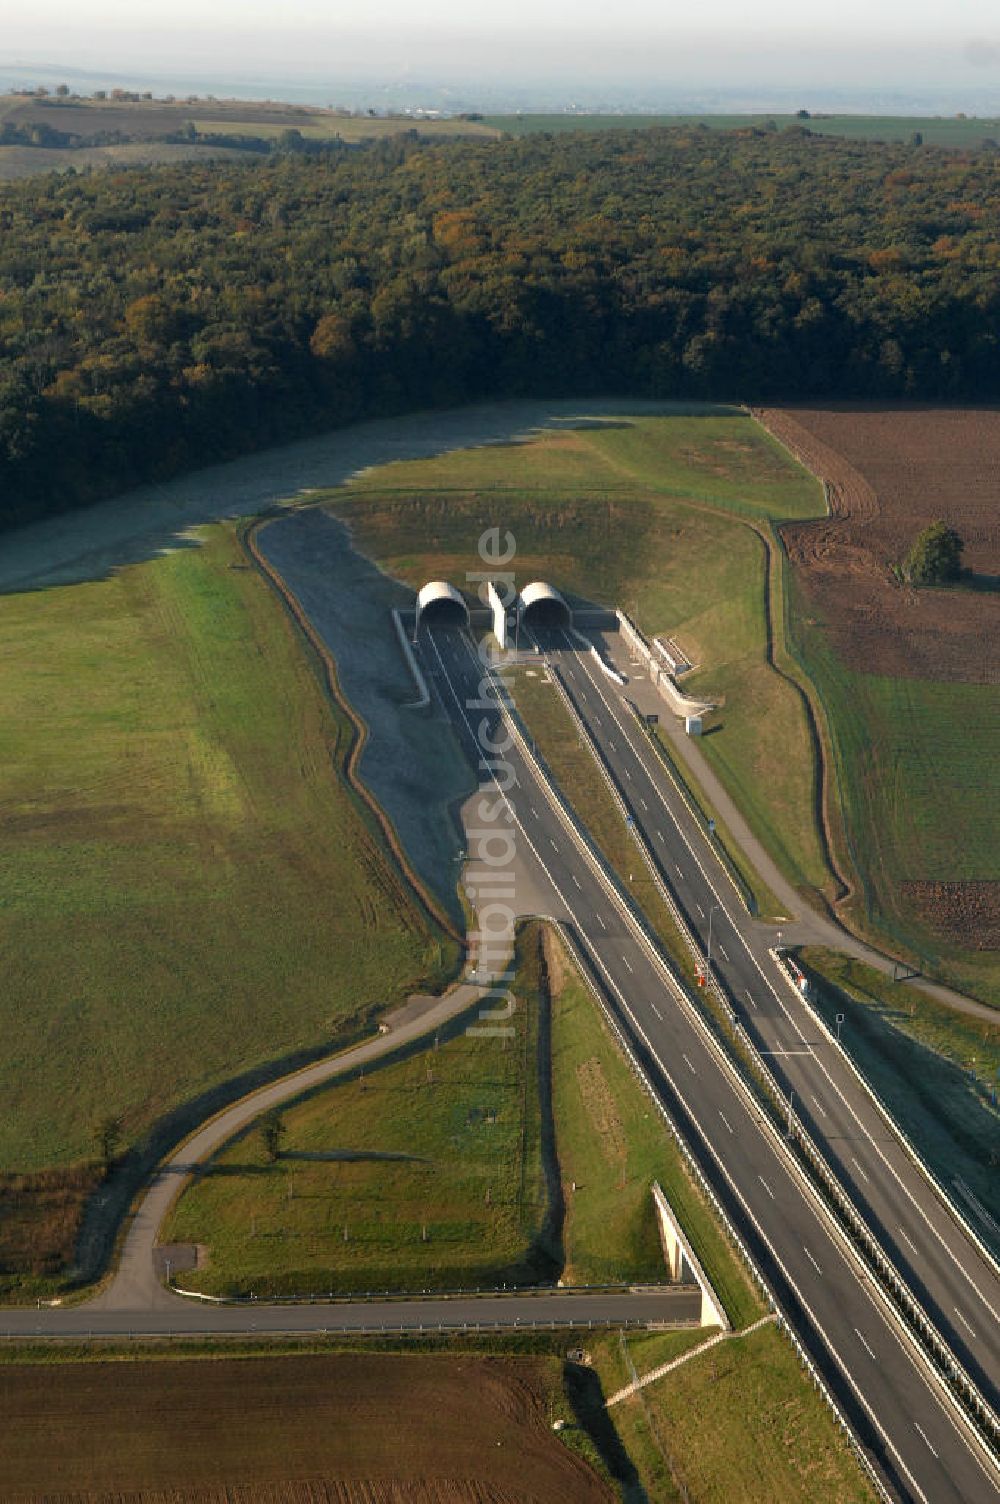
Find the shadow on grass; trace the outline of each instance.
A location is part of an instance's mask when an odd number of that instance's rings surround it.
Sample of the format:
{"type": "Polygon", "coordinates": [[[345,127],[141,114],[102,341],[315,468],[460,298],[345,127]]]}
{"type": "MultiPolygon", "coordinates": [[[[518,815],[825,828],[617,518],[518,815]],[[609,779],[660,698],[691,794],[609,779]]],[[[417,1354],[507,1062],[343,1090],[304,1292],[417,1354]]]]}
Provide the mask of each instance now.
{"type": "Polygon", "coordinates": [[[605,1398],[600,1378],[594,1369],[567,1361],[563,1371],[565,1390],[577,1423],[590,1439],[613,1478],[624,1487],[626,1498],[636,1504],[648,1499],[642,1488],[638,1472],[620,1438],[616,1427],[605,1405],[605,1398]]]}

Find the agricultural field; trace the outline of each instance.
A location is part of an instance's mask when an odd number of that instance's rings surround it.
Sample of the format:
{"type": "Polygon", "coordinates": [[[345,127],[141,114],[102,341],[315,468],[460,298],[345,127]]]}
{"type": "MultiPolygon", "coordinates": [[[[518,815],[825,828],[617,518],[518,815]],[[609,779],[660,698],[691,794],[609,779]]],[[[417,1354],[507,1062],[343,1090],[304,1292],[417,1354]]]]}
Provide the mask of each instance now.
{"type": "Polygon", "coordinates": [[[858,924],[878,926],[899,946],[989,1001],[1000,1003],[1000,831],[996,810],[996,751],[1000,712],[1000,543],[995,484],[1000,465],[1000,414],[993,410],[840,407],[767,411],[763,420],[829,486],[831,517],[819,523],[787,523],[781,529],[791,567],[788,638],[793,653],[815,686],[827,718],[838,775],[841,821],[863,887],[851,909],[858,924]],[[893,571],[921,527],[941,516],[965,539],[970,578],[959,587],[917,590],[900,584],[893,571]]]}
{"type": "Polygon", "coordinates": [[[417,1497],[445,1504],[481,1504],[518,1499],[572,1499],[575,1504],[610,1504],[618,1491],[550,1428],[553,1415],[573,1418],[563,1383],[563,1362],[556,1357],[385,1353],[336,1353],[201,1361],[147,1360],[34,1365],[0,1363],[0,1495],[33,1504],[56,1497],[139,1497],[153,1504],[182,1500],[288,1501],[292,1504],[363,1504],[417,1497]]]}
{"type": "Polygon", "coordinates": [[[454,956],[397,872],[375,826],[340,774],[353,733],[345,715],[332,705],[283,607],[247,562],[231,526],[205,529],[201,544],[89,583],[0,597],[0,694],[7,709],[2,736],[0,889],[5,931],[0,1133],[2,1286],[20,1269],[48,1273],[68,1256],[101,1120],[118,1119],[117,1148],[141,1150],[153,1125],[184,1109],[200,1119],[218,1105],[221,1085],[241,1076],[246,1083],[368,1032],[378,1009],[444,977],[454,956]],[[37,1236],[36,1208],[45,1225],[60,1229],[55,1247],[37,1236]]]}
{"type": "Polygon", "coordinates": [[[649,634],[663,630],[677,637],[699,671],[685,678],[686,689],[719,701],[703,750],[781,864],[800,888],[832,895],[836,888],[814,824],[814,755],[800,696],[768,662],[769,624],[765,593],[770,529],[777,520],[824,516],[822,490],[757,423],[733,409],[680,407],[671,417],[599,420],[515,445],[492,445],[431,460],[380,466],[330,498],[333,510],[350,524],[358,548],[412,586],[441,575],[462,586],[468,571],[481,568],[475,548],[480,533],[500,520],[516,537],[515,571],[520,584],[541,576],[580,601],[626,606],[649,634]]]}
{"type": "Polygon", "coordinates": [[[981,147],[989,141],[1000,142],[1000,119],[985,117],[949,116],[877,116],[846,114],[815,114],[804,120],[794,114],[606,114],[564,113],[556,114],[489,115],[484,122],[510,135],[521,136],[539,132],[554,133],[659,128],[707,129],[733,131],[805,128],[816,134],[858,140],[907,143],[920,133],[924,144],[965,149],[981,147]]]}

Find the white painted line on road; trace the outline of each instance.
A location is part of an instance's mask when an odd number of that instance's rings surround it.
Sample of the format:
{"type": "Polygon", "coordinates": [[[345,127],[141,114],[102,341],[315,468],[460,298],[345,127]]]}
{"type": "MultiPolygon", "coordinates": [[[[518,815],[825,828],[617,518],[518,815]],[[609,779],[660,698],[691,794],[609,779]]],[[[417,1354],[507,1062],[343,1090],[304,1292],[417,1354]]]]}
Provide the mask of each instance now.
{"type": "Polygon", "coordinates": [[[616,750],[616,746],[614,742],[609,740],[609,746],[610,750],[614,751],[616,750]]]}
{"type": "Polygon", "coordinates": [[[869,1181],[869,1176],[852,1155],[851,1161],[857,1171],[867,1184],[869,1181]]]}
{"type": "Polygon", "coordinates": [[[595,917],[602,928],[606,931],[607,927],[605,921],[600,913],[595,913],[595,917]]]}
{"type": "Polygon", "coordinates": [[[873,1360],[873,1361],[877,1361],[876,1355],[875,1353],[863,1335],[856,1327],[855,1332],[865,1349],[873,1360]]]}
{"type": "Polygon", "coordinates": [[[733,1130],[724,1113],[719,1108],[719,1114],[726,1128],[730,1134],[733,1134],[733,1130]]]}
{"type": "Polygon", "coordinates": [[[755,1000],[748,990],[745,993],[745,995],[750,1004],[751,1004],[756,1010],[758,1006],[755,1000]]]}
{"type": "Polygon", "coordinates": [[[624,775],[627,778],[631,781],[631,775],[627,768],[623,769],[624,775]]]}
{"type": "Polygon", "coordinates": [[[706,917],[705,916],[705,912],[701,905],[696,903],[696,907],[698,908],[698,911],[702,918],[706,917]]]}
{"type": "Polygon", "coordinates": [[[571,873],[571,878],[574,884],[578,889],[582,891],[581,886],[578,879],[574,873],[571,873]]]}
{"type": "Polygon", "coordinates": [[[918,1422],[914,1422],[915,1428],[922,1438],[934,1457],[938,1458],[938,1453],[932,1445],[923,1429],[918,1422]]]}
{"type": "Polygon", "coordinates": [[[807,1247],[803,1246],[803,1250],[817,1272],[822,1276],[822,1270],[818,1263],[807,1247]]]}
{"type": "Polygon", "coordinates": [[[826,1110],[814,1095],[812,1099],[820,1114],[824,1117],[828,1116],[826,1110]]]}
{"type": "Polygon", "coordinates": [[[774,1193],[768,1184],[761,1175],[758,1174],[758,1179],[771,1199],[774,1199],[774,1193]]]}
{"type": "Polygon", "coordinates": [[[919,1251],[906,1232],[901,1226],[899,1229],[901,1235],[913,1252],[919,1256],[919,1251]]]}
{"type": "Polygon", "coordinates": [[[659,840],[663,842],[665,839],[662,829],[658,828],[656,833],[659,840]]]}
{"type": "Polygon", "coordinates": [[[723,947],[720,944],[717,948],[719,953],[726,962],[729,962],[729,958],[727,953],[723,947]]]}
{"type": "Polygon", "coordinates": [[[682,869],[678,866],[676,866],[676,871],[679,878],[683,879],[683,874],[682,869]]]}
{"type": "Polygon", "coordinates": [[[650,1005],[657,1017],[662,1021],[663,1015],[662,1013],[655,1003],[651,1002],[650,1005]]]}
{"type": "Polygon", "coordinates": [[[633,968],[626,956],[622,956],[622,960],[626,967],[631,974],[633,972],[633,968]]]}
{"type": "Polygon", "coordinates": [[[973,1337],[975,1338],[977,1335],[975,1331],[958,1307],[955,1307],[955,1312],[959,1319],[973,1337]]]}
{"type": "Polygon", "coordinates": [[[648,811],[648,806],[645,799],[640,796],[640,800],[639,801],[643,808],[643,809],[648,811]]]}
{"type": "Polygon", "coordinates": [[[682,1053],[682,1057],[693,1074],[697,1074],[696,1069],[686,1053],[682,1053]]]}
{"type": "Polygon", "coordinates": [[[552,837],[549,837],[549,843],[554,850],[558,852],[558,845],[552,837]]]}

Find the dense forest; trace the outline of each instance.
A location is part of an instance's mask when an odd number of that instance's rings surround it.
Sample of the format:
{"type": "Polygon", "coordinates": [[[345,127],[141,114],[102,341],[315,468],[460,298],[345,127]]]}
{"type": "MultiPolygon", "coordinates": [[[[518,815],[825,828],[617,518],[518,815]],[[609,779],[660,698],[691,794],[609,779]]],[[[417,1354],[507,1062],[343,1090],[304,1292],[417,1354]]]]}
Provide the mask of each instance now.
{"type": "Polygon", "coordinates": [[[823,395],[1000,399],[1000,154],[840,141],[799,130],[724,133],[697,128],[428,144],[410,136],[308,156],[292,151],[248,162],[36,177],[0,187],[0,521],[11,522],[78,505],[141,481],[369,415],[503,394],[705,395],[748,400],[823,395]]]}

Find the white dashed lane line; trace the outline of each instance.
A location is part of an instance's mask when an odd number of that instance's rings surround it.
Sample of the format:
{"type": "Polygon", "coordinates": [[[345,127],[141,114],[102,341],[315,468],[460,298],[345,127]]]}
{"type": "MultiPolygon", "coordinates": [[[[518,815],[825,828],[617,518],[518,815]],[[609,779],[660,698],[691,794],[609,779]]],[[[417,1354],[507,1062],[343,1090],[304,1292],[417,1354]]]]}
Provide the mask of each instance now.
{"type": "Polygon", "coordinates": [[[724,1113],[719,1108],[719,1114],[728,1132],[732,1135],[733,1130],[724,1113]]]}
{"type": "Polygon", "coordinates": [[[771,1199],[774,1199],[774,1193],[764,1178],[758,1174],[758,1179],[771,1199]]]}
{"type": "Polygon", "coordinates": [[[875,1353],[861,1332],[856,1327],[855,1330],[857,1337],[873,1361],[877,1361],[875,1353]]]}
{"type": "Polygon", "coordinates": [[[816,1270],[818,1274],[822,1275],[822,1270],[818,1263],[807,1247],[803,1246],[803,1250],[810,1262],[816,1270]]]}

